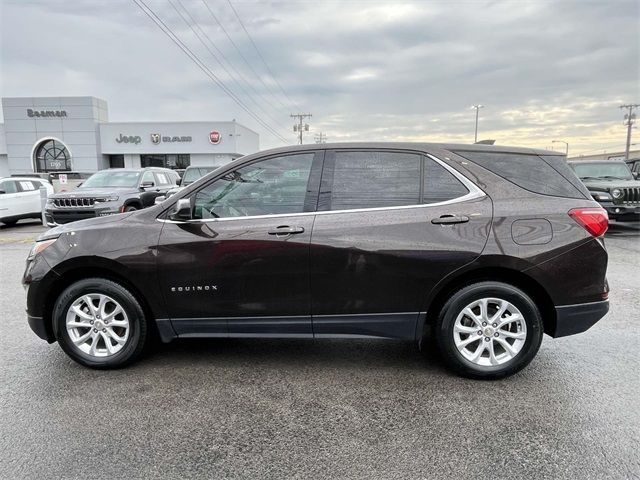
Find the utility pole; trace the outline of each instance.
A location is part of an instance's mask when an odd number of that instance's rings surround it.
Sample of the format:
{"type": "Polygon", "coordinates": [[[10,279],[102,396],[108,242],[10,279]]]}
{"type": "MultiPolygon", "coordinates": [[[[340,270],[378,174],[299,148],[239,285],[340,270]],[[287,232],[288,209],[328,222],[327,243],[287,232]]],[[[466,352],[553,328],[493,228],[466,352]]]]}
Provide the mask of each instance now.
{"type": "Polygon", "coordinates": [[[291,114],[290,117],[293,118],[298,119],[298,123],[293,125],[293,131],[298,133],[299,137],[299,142],[301,146],[303,143],[303,131],[309,132],[309,124],[303,123],[303,119],[312,117],[312,114],[308,113],[304,114],[291,114]]]}
{"type": "Polygon", "coordinates": [[[475,108],[476,111],[475,116],[475,126],[474,143],[478,142],[477,141],[478,125],[479,109],[484,108],[484,105],[478,104],[474,105],[470,108],[475,108]]]}
{"type": "Polygon", "coordinates": [[[327,137],[323,132],[320,132],[314,136],[315,142],[317,144],[322,144],[326,143],[327,137]]]}
{"type": "Polygon", "coordinates": [[[624,122],[623,124],[627,126],[627,135],[625,155],[625,160],[629,160],[629,154],[631,142],[631,134],[632,126],[635,122],[636,114],[632,111],[636,108],[640,106],[640,104],[626,104],[619,107],[621,109],[628,109],[628,113],[624,114],[624,122]]]}
{"type": "Polygon", "coordinates": [[[561,143],[565,144],[565,156],[568,158],[569,145],[568,142],[560,140],[552,140],[552,143],[561,143]]]}

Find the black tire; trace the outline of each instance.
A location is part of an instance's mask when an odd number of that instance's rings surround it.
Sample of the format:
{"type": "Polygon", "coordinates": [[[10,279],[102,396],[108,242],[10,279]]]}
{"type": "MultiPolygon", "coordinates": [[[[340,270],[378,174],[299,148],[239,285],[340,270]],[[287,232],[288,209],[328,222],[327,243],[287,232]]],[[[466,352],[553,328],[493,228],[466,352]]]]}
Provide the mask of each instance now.
{"type": "MultiPolygon", "coordinates": [[[[506,283],[487,281],[473,284],[463,288],[452,295],[442,308],[435,325],[435,337],[438,348],[446,364],[459,374],[465,377],[477,379],[497,379],[506,377],[514,374],[527,366],[536,355],[541,344],[543,333],[543,322],[538,308],[529,296],[520,289],[506,283]],[[487,366],[477,364],[464,357],[455,345],[454,336],[454,327],[457,318],[464,308],[473,302],[485,298],[496,298],[508,301],[518,309],[524,318],[526,329],[526,336],[523,347],[514,357],[503,364],[487,366]]],[[[479,343],[484,337],[484,333],[480,338],[479,343]]]]}
{"type": "Polygon", "coordinates": [[[123,367],[135,361],[141,354],[144,349],[148,335],[148,326],[143,310],[134,296],[122,286],[110,280],[99,278],[89,278],[74,283],[62,292],[54,304],[53,319],[54,334],[64,352],[75,361],[87,367],[98,369],[111,369],[123,367]],[[66,315],[73,302],[81,296],[94,293],[107,295],[117,301],[124,310],[128,318],[130,331],[127,341],[119,351],[107,357],[96,357],[82,351],[73,344],[66,327],[66,315]]]}
{"type": "Polygon", "coordinates": [[[123,211],[125,212],[129,212],[136,211],[139,209],[136,205],[127,205],[124,209],[123,211]]]}

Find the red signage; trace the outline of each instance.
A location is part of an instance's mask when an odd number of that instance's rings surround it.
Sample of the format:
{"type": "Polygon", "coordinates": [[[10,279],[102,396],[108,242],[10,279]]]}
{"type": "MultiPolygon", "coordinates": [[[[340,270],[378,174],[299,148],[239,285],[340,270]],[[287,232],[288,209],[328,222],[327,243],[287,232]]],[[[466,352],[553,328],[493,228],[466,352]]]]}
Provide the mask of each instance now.
{"type": "Polygon", "coordinates": [[[221,140],[221,134],[217,131],[211,131],[209,134],[209,140],[211,144],[219,144],[221,140]]]}

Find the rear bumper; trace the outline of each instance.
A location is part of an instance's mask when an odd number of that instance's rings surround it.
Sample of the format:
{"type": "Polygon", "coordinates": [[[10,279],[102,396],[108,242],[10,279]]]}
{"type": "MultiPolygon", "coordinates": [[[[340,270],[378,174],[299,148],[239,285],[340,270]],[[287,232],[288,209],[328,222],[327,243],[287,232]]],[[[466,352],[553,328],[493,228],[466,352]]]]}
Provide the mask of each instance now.
{"type": "Polygon", "coordinates": [[[48,329],[43,318],[27,315],[29,325],[33,332],[39,337],[49,343],[55,342],[55,338],[52,333],[50,329],[48,329]]]}
{"type": "Polygon", "coordinates": [[[561,337],[575,334],[583,332],[587,330],[600,320],[609,311],[609,300],[581,304],[561,306],[555,307],[556,311],[556,323],[554,331],[548,333],[553,337],[561,337]]]}

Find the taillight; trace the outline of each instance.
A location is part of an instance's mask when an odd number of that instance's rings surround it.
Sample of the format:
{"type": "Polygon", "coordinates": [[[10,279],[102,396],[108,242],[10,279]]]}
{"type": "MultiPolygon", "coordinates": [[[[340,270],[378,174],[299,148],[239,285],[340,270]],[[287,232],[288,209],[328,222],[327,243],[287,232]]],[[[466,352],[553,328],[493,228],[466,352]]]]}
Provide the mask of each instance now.
{"type": "Polygon", "coordinates": [[[568,213],[571,218],[572,218],[593,236],[596,237],[602,236],[607,231],[609,222],[608,215],[605,209],[598,207],[591,207],[587,208],[577,208],[571,209],[568,213]]]}

